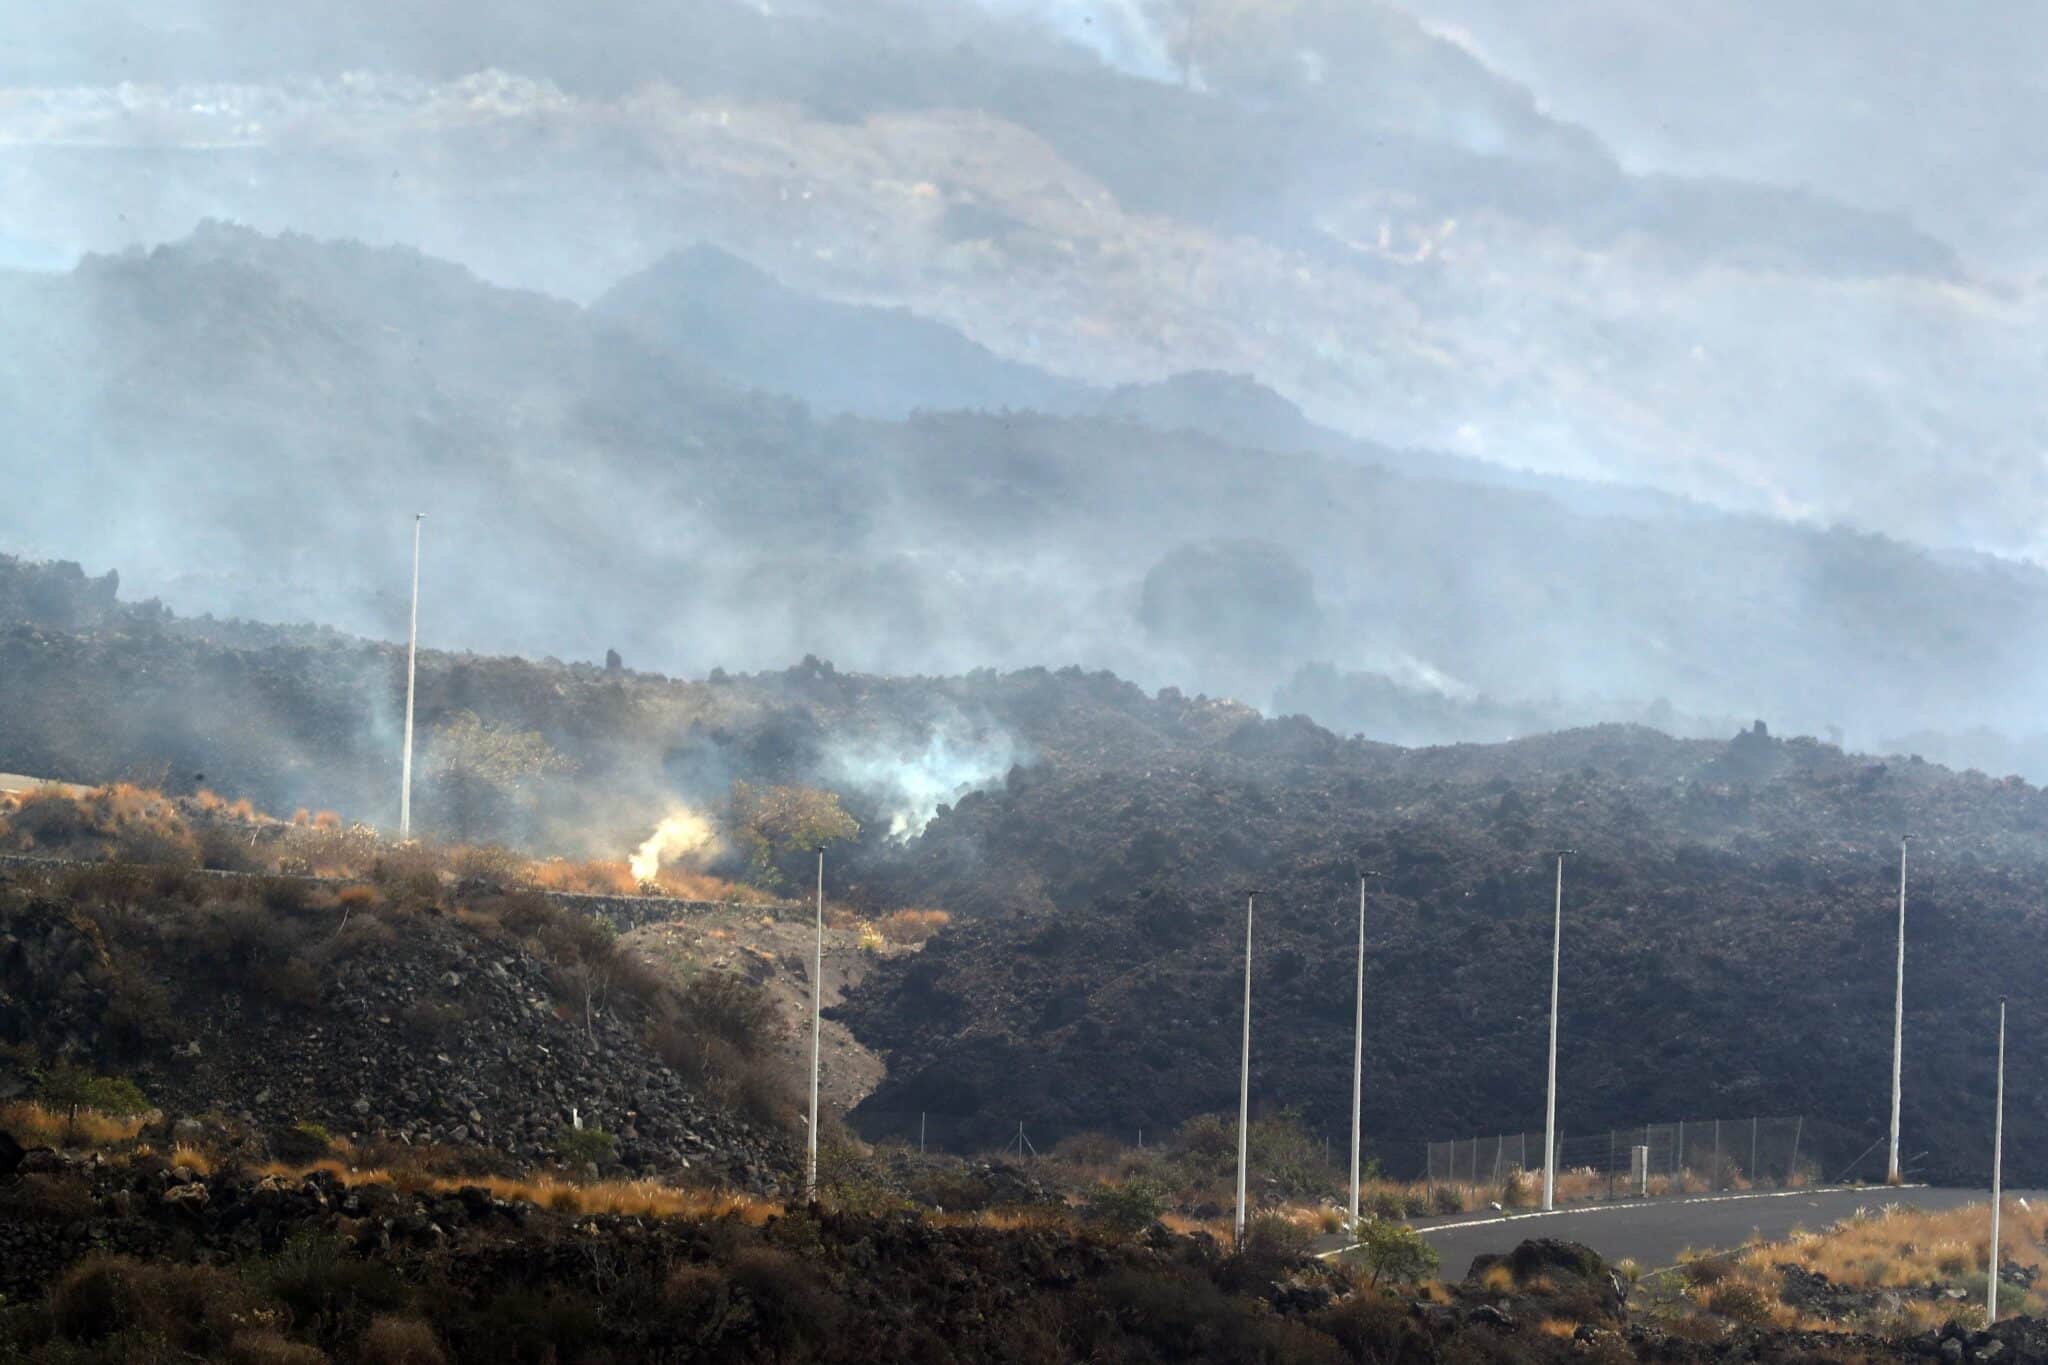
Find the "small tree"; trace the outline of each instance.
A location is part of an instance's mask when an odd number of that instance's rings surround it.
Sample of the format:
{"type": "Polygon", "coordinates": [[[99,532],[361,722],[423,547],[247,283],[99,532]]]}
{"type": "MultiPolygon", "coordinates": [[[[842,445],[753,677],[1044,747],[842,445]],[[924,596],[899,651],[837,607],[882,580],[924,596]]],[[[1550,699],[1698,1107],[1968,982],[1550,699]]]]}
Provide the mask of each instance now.
{"type": "Polygon", "coordinates": [[[1357,1232],[1359,1256],[1370,1272],[1372,1285],[1416,1283],[1435,1274],[1440,1264],[1439,1255],[1415,1229],[1403,1223],[1374,1219],[1362,1223],[1357,1232]]]}
{"type": "Polygon", "coordinates": [[[757,787],[744,781],[734,781],[729,802],[728,822],[733,842],[746,855],[748,879],[767,889],[779,889],[787,884],[789,861],[814,849],[857,837],[860,826],[841,806],[837,793],[813,788],[793,786],[757,787]]]}
{"type": "Polygon", "coordinates": [[[58,1063],[43,1073],[36,1088],[39,1102],[52,1109],[63,1109],[73,1121],[80,1108],[122,1117],[149,1113],[152,1106],[134,1082],[124,1077],[103,1076],[69,1063],[58,1063]]]}
{"type": "Polygon", "coordinates": [[[516,809],[530,801],[533,783],[548,774],[570,770],[573,765],[553,748],[540,733],[486,724],[475,712],[465,710],[454,713],[434,730],[428,750],[427,766],[443,805],[442,823],[462,840],[476,839],[482,831],[500,832],[516,809]]]}
{"type": "Polygon", "coordinates": [[[1163,1183],[1145,1176],[1136,1176],[1118,1183],[1101,1185],[1090,1198],[1087,1207],[1088,1217],[1114,1235],[1128,1236],[1142,1230],[1158,1219],[1168,1206],[1169,1192],[1163,1183]]]}

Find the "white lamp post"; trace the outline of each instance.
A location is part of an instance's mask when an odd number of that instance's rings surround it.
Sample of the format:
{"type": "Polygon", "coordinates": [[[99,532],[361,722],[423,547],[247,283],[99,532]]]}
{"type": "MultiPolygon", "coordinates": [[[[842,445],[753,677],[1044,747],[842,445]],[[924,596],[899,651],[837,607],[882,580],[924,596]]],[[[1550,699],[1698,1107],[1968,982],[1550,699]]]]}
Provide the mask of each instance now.
{"type": "Polygon", "coordinates": [[[417,513],[415,521],[415,539],[408,653],[407,685],[402,764],[402,782],[399,836],[402,842],[410,837],[412,779],[420,569],[421,531],[425,513],[417,513]]]}

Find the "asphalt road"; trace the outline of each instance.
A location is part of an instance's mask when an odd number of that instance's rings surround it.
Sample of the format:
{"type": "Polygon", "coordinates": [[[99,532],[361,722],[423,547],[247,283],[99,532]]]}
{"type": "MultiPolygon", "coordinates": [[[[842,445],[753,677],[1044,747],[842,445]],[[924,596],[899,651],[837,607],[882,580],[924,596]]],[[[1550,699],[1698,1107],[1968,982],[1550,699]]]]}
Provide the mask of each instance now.
{"type": "MultiPolygon", "coordinates": [[[[1552,1237],[1575,1241],[1593,1248],[1611,1261],[1633,1259],[1648,1270],[1672,1265],[1685,1249],[1728,1249],[1757,1239],[1780,1240],[1796,1226],[1816,1232],[1853,1214],[1859,1208],[1877,1209],[1893,1203],[1937,1211],[1989,1200],[1988,1190],[1912,1187],[1858,1187],[1854,1188],[1689,1197],[1578,1206],[1551,1213],[1467,1214],[1417,1221],[1415,1226],[1439,1253],[1444,1278],[1461,1278],[1474,1255],[1508,1251],[1525,1238],[1552,1237]]],[[[1333,1236],[1317,1246],[1326,1253],[1344,1248],[1346,1239],[1333,1236]]],[[[2021,1192],[2008,1191],[2008,1198],[2022,1198],[2021,1192]]]]}

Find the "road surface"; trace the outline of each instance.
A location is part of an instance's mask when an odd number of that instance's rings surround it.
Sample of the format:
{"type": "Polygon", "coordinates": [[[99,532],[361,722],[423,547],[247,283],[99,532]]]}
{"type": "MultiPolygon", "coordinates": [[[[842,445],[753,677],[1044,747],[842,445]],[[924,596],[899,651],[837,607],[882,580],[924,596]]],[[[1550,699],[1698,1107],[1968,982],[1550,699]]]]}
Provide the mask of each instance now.
{"type": "MultiPolygon", "coordinates": [[[[1852,1188],[1685,1197],[1577,1206],[1550,1213],[1470,1213],[1416,1221],[1415,1226],[1439,1253],[1444,1278],[1461,1278],[1474,1255],[1507,1251],[1526,1238],[1556,1237],[1588,1245],[1611,1261],[1631,1258],[1647,1269],[1670,1266],[1685,1249],[1731,1248],[1757,1239],[1782,1240],[1795,1226],[1816,1232],[1855,1213],[1858,1208],[1877,1209],[1893,1203],[1937,1211],[1988,1201],[1988,1189],[1856,1187],[1852,1188]]],[[[1340,1253],[1348,1239],[1334,1236],[1317,1244],[1323,1254],[1340,1253]]],[[[2039,1192],[2008,1192],[2007,1198],[2041,1198],[2039,1192]]]]}

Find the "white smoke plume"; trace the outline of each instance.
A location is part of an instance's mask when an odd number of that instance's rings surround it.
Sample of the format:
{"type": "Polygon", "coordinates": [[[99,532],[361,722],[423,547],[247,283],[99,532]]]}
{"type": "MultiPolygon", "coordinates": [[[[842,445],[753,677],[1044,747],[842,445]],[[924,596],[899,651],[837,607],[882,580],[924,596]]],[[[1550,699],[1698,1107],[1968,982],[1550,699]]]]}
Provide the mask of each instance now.
{"type": "Polygon", "coordinates": [[[827,777],[836,785],[864,792],[880,802],[888,819],[888,837],[901,843],[921,835],[938,813],[938,807],[1001,782],[1013,766],[1029,760],[1029,756],[1007,732],[974,732],[964,724],[933,728],[920,745],[873,742],[841,747],[829,755],[826,766],[827,777]]]}
{"type": "Polygon", "coordinates": [[[683,863],[699,868],[716,855],[721,846],[720,836],[709,818],[685,807],[668,815],[639,847],[630,860],[631,874],[639,882],[653,881],[665,866],[683,863]]]}

